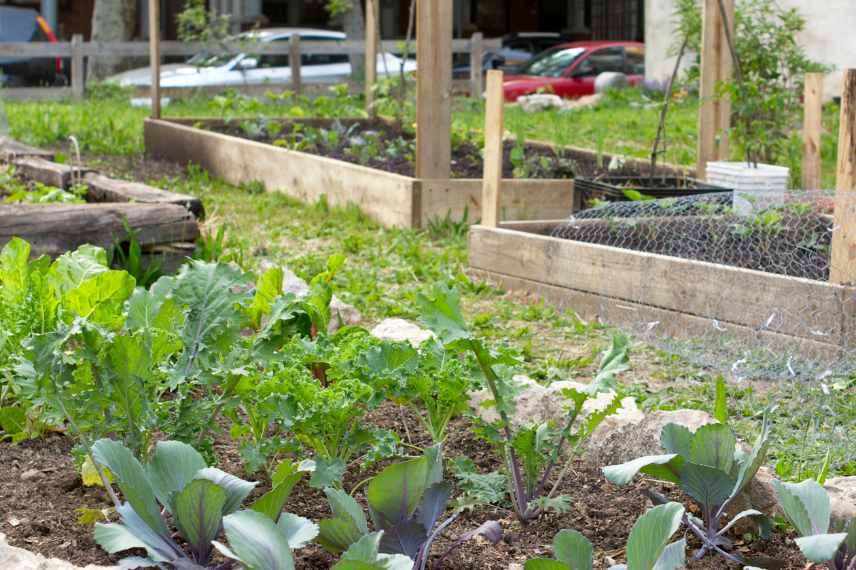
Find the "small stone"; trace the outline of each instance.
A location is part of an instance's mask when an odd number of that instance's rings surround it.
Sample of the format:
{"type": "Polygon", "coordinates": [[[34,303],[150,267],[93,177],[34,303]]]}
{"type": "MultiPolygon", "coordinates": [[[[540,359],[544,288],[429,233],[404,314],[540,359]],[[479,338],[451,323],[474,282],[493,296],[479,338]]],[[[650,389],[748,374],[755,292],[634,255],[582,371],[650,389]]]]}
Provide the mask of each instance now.
{"type": "Polygon", "coordinates": [[[402,342],[407,341],[414,347],[418,347],[424,342],[435,336],[433,332],[422,328],[411,322],[404,319],[396,318],[389,318],[380,322],[371,330],[371,334],[377,338],[394,341],[402,342]]]}
{"type": "Polygon", "coordinates": [[[19,526],[21,524],[21,520],[17,518],[13,517],[10,517],[7,522],[10,526],[15,527],[19,526]]]}
{"type": "Polygon", "coordinates": [[[830,498],[832,520],[836,522],[845,522],[851,520],[856,520],[856,476],[851,476],[847,477],[841,477],[831,478],[826,481],[825,486],[830,498]]]}
{"type": "MultiPolygon", "coordinates": [[[[103,566],[89,565],[82,568],[65,561],[53,558],[49,559],[24,549],[11,546],[7,543],[5,535],[0,532],[0,568],[4,569],[27,570],[119,570],[118,566],[103,566]]],[[[29,542],[36,542],[32,540],[29,542]]]]}
{"type": "Polygon", "coordinates": [[[20,474],[20,479],[23,481],[27,481],[39,478],[43,475],[41,471],[36,469],[30,469],[20,474]]]}

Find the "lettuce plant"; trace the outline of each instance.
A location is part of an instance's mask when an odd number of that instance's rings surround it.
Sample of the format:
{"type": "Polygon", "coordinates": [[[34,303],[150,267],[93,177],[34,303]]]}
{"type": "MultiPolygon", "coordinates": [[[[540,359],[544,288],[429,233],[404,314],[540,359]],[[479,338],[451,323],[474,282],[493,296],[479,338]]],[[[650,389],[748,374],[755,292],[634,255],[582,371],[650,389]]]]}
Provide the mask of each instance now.
{"type": "Polygon", "coordinates": [[[788,519],[800,535],[796,542],[802,552],[809,561],[816,563],[827,563],[831,570],[856,570],[856,519],[851,520],[830,532],[831,526],[831,508],[829,496],[824,488],[817,481],[809,479],[797,484],[774,481],[773,484],[779,503],[788,519]]]}
{"type": "Polygon", "coordinates": [[[491,394],[492,403],[500,419],[489,427],[486,435],[498,444],[504,455],[509,474],[511,502],[516,515],[523,522],[533,519],[546,510],[564,511],[570,506],[566,496],[554,496],[568,470],[567,463],[549,489],[548,484],[567,444],[573,445],[573,453],[601,422],[620,407],[621,395],[617,394],[605,409],[589,415],[581,425],[576,425],[586,401],[598,394],[615,388],[615,375],[627,368],[628,354],[628,340],[622,336],[614,337],[610,347],[603,353],[598,371],[592,382],[583,390],[568,389],[563,395],[572,402],[561,425],[556,426],[546,423],[516,429],[511,420],[515,404],[514,388],[512,384],[512,367],[517,361],[508,355],[494,352],[468,330],[461,312],[458,292],[443,285],[436,285],[430,295],[418,296],[422,322],[432,330],[448,351],[455,353],[469,353],[474,356],[484,384],[491,394]]]}
{"type": "MultiPolygon", "coordinates": [[[[626,548],[627,565],[612,565],[609,570],[676,570],[685,566],[686,542],[684,538],[670,544],[670,539],[678,529],[685,514],[684,507],[678,503],[671,502],[651,508],[637,520],[631,531],[626,548]]],[[[564,529],[554,537],[553,545],[555,559],[532,559],[525,563],[524,570],[592,570],[594,561],[592,544],[585,536],[574,530],[564,529]]]]}
{"type": "MultiPolygon", "coordinates": [[[[732,550],[732,541],[725,535],[739,520],[749,517],[759,518],[764,525],[769,522],[760,511],[749,509],[736,514],[723,526],[722,521],[731,505],[751,481],[766,458],[770,432],[769,424],[765,416],[760,434],[751,450],[746,453],[737,443],[736,437],[727,425],[720,423],[706,425],[693,432],[679,424],[667,424],[661,432],[661,445],[667,454],[641,457],[627,463],[603,468],[604,476],[613,484],[624,485],[632,481],[636,474],[643,473],[659,480],[676,484],[699,505],[701,513],[701,519],[686,512],[683,517],[685,526],[703,543],[693,557],[699,560],[709,552],[714,552],[731,561],[746,565],[765,566],[769,561],[747,560],[732,550]]],[[[666,500],[653,493],[649,493],[656,502],[666,500]]]]}
{"type": "MultiPolygon", "coordinates": [[[[403,556],[412,561],[406,568],[416,570],[423,570],[426,566],[433,542],[458,517],[459,511],[438,523],[445,511],[451,492],[451,485],[443,480],[443,469],[439,447],[428,448],[422,457],[391,465],[369,481],[366,496],[373,526],[382,533],[378,541],[379,551],[384,554],[403,556]]],[[[368,521],[359,504],[344,491],[329,488],[325,490],[334,517],[320,521],[319,544],[331,553],[338,553],[351,548],[370,534],[368,521]]],[[[496,543],[501,537],[501,529],[496,522],[490,521],[452,541],[452,549],[478,535],[496,543]]]]}
{"type": "MultiPolygon", "coordinates": [[[[290,570],[294,568],[292,549],[299,548],[315,538],[319,529],[311,521],[282,511],[291,490],[303,474],[291,464],[283,463],[273,477],[273,489],[252,503],[249,510],[239,510],[243,502],[256,485],[215,468],[207,467],[203,457],[189,445],[175,441],[158,442],[148,463],[144,465],[123,444],[102,438],[92,446],[92,457],[116,506],[121,523],[95,524],[95,541],[108,552],[115,553],[134,548],[144,549],[147,555],[124,558],[120,563],[123,568],[166,567],[194,570],[209,569],[214,548],[228,558],[238,561],[251,570],[290,570]],[[103,467],[112,474],[126,502],[120,502],[106,478],[103,467]],[[229,546],[216,541],[223,529],[229,546]],[[181,541],[175,540],[169,521],[173,522],[181,541]],[[187,544],[187,553],[179,544],[187,544]]],[[[232,563],[216,566],[221,569],[231,568],[232,563]]]]}

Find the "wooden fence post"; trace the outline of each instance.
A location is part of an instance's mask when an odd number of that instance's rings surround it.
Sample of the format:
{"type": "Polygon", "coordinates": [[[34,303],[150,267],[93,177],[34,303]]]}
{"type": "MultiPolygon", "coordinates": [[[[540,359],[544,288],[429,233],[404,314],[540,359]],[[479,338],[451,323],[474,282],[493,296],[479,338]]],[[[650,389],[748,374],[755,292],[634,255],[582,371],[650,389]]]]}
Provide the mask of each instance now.
{"type": "Polygon", "coordinates": [[[836,190],[830,271],[830,282],[841,284],[856,284],[856,69],[848,69],[845,73],[841,103],[836,180],[836,190]]]}
{"type": "Polygon", "coordinates": [[[704,0],[704,10],[703,14],[700,82],[696,176],[700,179],[704,179],[707,162],[715,160],[727,160],[729,156],[728,130],[730,126],[731,104],[728,97],[717,97],[717,86],[720,82],[730,80],[732,76],[734,64],[728,44],[728,35],[734,38],[734,0],[704,0]],[[723,20],[719,2],[722,2],[726,18],[723,20]],[[720,137],[718,146],[717,135],[720,137]]]}
{"type": "Polygon", "coordinates": [[[149,0],[149,33],[150,55],[151,84],[150,88],[151,108],[151,116],[155,119],[161,119],[160,74],[160,0],[149,0]]]}
{"type": "Polygon", "coordinates": [[[293,33],[289,39],[289,61],[291,76],[291,83],[293,91],[297,94],[300,94],[302,90],[302,82],[300,37],[298,33],[293,33]]]}
{"type": "Polygon", "coordinates": [[[483,93],[483,74],[482,63],[484,50],[483,47],[483,34],[480,32],[476,32],[471,36],[470,57],[470,80],[471,84],[470,91],[470,96],[476,99],[480,99],[483,93]]]}
{"type": "Polygon", "coordinates": [[[821,140],[822,124],[823,84],[824,75],[820,73],[807,73],[805,77],[804,96],[803,151],[801,170],[801,185],[803,190],[816,190],[821,188],[822,180],[821,140]]]}
{"type": "Polygon", "coordinates": [[[85,92],[85,63],[83,52],[83,36],[80,34],[73,34],[71,41],[71,85],[73,98],[78,99],[83,99],[85,92]]]}
{"type": "Polygon", "coordinates": [[[379,6],[378,0],[366,0],[366,31],[365,54],[365,100],[366,110],[370,116],[375,116],[374,99],[374,91],[377,75],[378,44],[380,35],[378,26],[379,6]]]}
{"type": "Polygon", "coordinates": [[[417,34],[417,104],[416,178],[448,179],[450,175],[451,153],[451,81],[453,21],[453,0],[417,0],[416,30],[417,34]]]}
{"type": "Polygon", "coordinates": [[[502,70],[488,70],[487,75],[487,80],[484,135],[485,142],[483,162],[484,168],[483,177],[481,224],[488,227],[498,227],[500,220],[500,194],[502,178],[503,154],[504,112],[503,74],[502,70]]]}

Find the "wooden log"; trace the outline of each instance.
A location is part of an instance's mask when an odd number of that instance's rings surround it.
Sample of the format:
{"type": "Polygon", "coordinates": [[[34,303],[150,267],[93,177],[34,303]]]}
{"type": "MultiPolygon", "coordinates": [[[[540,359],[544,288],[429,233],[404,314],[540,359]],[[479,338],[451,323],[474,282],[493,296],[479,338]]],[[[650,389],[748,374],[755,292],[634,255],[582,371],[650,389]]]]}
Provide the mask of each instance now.
{"type": "Polygon", "coordinates": [[[856,283],[856,69],[848,69],[845,74],[841,103],[836,180],[836,191],[830,273],[831,283],[846,284],[856,283]]]}
{"type": "Polygon", "coordinates": [[[483,44],[483,34],[480,32],[475,32],[471,38],[470,65],[470,83],[471,81],[470,94],[471,98],[478,100],[483,96],[483,72],[482,63],[484,51],[483,44]]]}
{"type": "Polygon", "coordinates": [[[56,163],[39,157],[25,157],[12,160],[18,174],[24,178],[47,185],[67,190],[76,180],[82,181],[84,176],[89,170],[85,168],[75,167],[65,164],[56,163]]]}
{"type": "Polygon", "coordinates": [[[19,158],[32,157],[36,157],[51,161],[54,159],[54,152],[27,145],[8,137],[0,136],[0,162],[11,162],[19,158]]]}
{"type": "Polygon", "coordinates": [[[299,34],[292,34],[289,39],[289,63],[291,76],[290,78],[293,91],[297,94],[300,94],[302,90],[302,68],[300,38],[299,34]]]}
{"type": "Polygon", "coordinates": [[[416,177],[428,179],[450,179],[451,159],[451,78],[453,17],[452,0],[417,0],[417,58],[416,177]]]}
{"type": "Polygon", "coordinates": [[[802,136],[803,140],[803,154],[801,168],[801,176],[802,190],[816,190],[821,189],[822,179],[822,169],[821,146],[823,90],[824,75],[820,73],[807,73],[805,77],[804,98],[804,116],[802,136]]]}
{"type": "Polygon", "coordinates": [[[378,26],[379,16],[379,0],[366,0],[365,12],[366,16],[365,83],[365,107],[367,112],[371,116],[375,115],[374,95],[374,91],[377,78],[377,69],[378,47],[380,36],[380,31],[378,26]]]}
{"type": "Polygon", "coordinates": [[[96,173],[89,173],[83,178],[88,187],[87,201],[99,203],[132,202],[139,203],[168,204],[174,204],[182,206],[191,211],[198,220],[204,218],[204,208],[200,199],[189,195],[175,193],[140,183],[113,179],[96,173]]]}
{"type": "Polygon", "coordinates": [[[45,254],[55,257],[85,244],[91,244],[107,249],[127,238],[124,222],[135,231],[141,246],[195,241],[199,235],[198,225],[193,215],[182,206],[170,204],[15,204],[11,205],[0,205],[0,245],[17,236],[31,243],[34,257],[45,254]]]}
{"type": "Polygon", "coordinates": [[[148,4],[149,14],[149,51],[151,75],[150,98],[151,96],[151,117],[157,119],[161,117],[160,72],[161,57],[160,52],[160,0],[149,0],[148,4]]]}
{"type": "Polygon", "coordinates": [[[500,204],[500,195],[502,179],[504,115],[503,72],[499,70],[490,70],[487,75],[487,100],[485,114],[484,136],[485,142],[483,168],[483,181],[481,223],[489,227],[496,227],[499,223],[501,217],[500,204]]]}

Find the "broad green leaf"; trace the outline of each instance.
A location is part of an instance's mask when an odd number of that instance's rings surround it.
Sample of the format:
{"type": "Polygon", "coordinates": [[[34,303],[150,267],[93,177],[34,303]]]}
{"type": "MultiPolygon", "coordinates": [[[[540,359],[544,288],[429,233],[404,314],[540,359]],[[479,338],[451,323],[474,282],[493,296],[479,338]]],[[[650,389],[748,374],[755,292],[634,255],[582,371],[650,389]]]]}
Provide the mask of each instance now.
{"type": "Polygon", "coordinates": [[[429,295],[417,294],[417,304],[420,310],[420,321],[437,335],[445,345],[458,340],[471,338],[465,323],[460,306],[460,299],[458,291],[441,284],[435,284],[429,295]]]}
{"type": "Polygon", "coordinates": [[[31,251],[29,243],[14,236],[0,251],[0,292],[5,302],[11,305],[23,303],[26,299],[29,279],[29,259],[31,251]]]}
{"type": "Polygon", "coordinates": [[[125,321],[124,305],[133,292],[136,284],[134,277],[124,271],[116,270],[108,270],[100,273],[84,281],[76,287],[68,291],[63,297],[63,306],[74,314],[97,324],[113,330],[121,329],[125,321]]]}
{"type": "Polygon", "coordinates": [[[832,560],[841,545],[847,537],[847,533],[839,533],[837,534],[824,534],[797,538],[795,541],[806,558],[812,562],[821,563],[832,560]]]}
{"type": "Polygon", "coordinates": [[[770,424],[766,412],[765,413],[760,434],[756,440],[750,453],[741,461],[735,486],[726,504],[738,496],[754,477],[766,459],[770,433],[770,424]]]}
{"type": "Polygon", "coordinates": [[[411,570],[413,566],[413,560],[406,556],[398,554],[386,554],[378,552],[383,536],[383,531],[378,531],[364,536],[355,542],[342,554],[341,561],[332,568],[339,570],[345,569],[356,570],[367,568],[387,570],[411,570]]]}
{"type": "Polygon", "coordinates": [[[0,407],[0,430],[10,437],[27,432],[26,417],[26,412],[24,408],[20,406],[10,406],[6,407],[0,407]]]}
{"type": "Polygon", "coordinates": [[[319,527],[309,519],[289,513],[283,513],[280,517],[277,525],[286,537],[289,545],[292,550],[300,549],[317,537],[319,533],[319,527]]]}
{"type": "Polygon", "coordinates": [[[175,521],[180,532],[190,545],[197,558],[206,559],[211,547],[211,543],[218,535],[223,514],[223,510],[226,500],[226,494],[224,490],[212,482],[204,479],[196,479],[191,482],[175,495],[173,503],[175,521]]]}
{"type": "Polygon", "coordinates": [[[48,280],[54,289],[58,297],[62,297],[69,291],[77,287],[85,281],[103,272],[108,271],[106,252],[101,248],[90,245],[84,245],[72,252],[68,252],[62,255],[53,262],[48,273],[48,280]]]}
{"type": "Polygon", "coordinates": [[[658,479],[675,483],[680,483],[679,472],[684,463],[684,459],[676,454],[661,455],[641,457],[623,464],[604,467],[602,471],[607,480],[616,485],[626,485],[640,472],[647,474],[658,479]]]}
{"type": "Polygon", "coordinates": [[[298,466],[292,462],[287,461],[283,461],[276,469],[272,478],[272,489],[254,502],[251,504],[250,508],[267,516],[273,521],[277,520],[295,484],[300,480],[304,473],[298,470],[298,466]]]}
{"type": "Polygon", "coordinates": [[[632,570],[653,570],[667,546],[670,539],[680,526],[684,511],[684,507],[677,503],[671,502],[650,509],[637,520],[632,529],[627,544],[627,567],[632,570]]]}
{"type": "Polygon", "coordinates": [[[352,560],[341,560],[332,566],[331,570],[385,570],[385,567],[380,565],[380,563],[372,564],[360,561],[352,560]]]}
{"type": "Polygon", "coordinates": [[[95,523],[94,538],[97,544],[112,554],[135,548],[145,549],[147,544],[132,534],[126,526],[118,523],[95,523]]]}
{"type": "Polygon", "coordinates": [[[524,565],[524,570],[576,570],[576,569],[563,562],[556,560],[541,558],[539,559],[532,559],[527,561],[524,565]]]}
{"type": "Polygon", "coordinates": [[[734,478],[728,473],[709,466],[692,463],[686,463],[680,471],[680,484],[682,489],[700,504],[705,513],[715,514],[720,506],[728,499],[735,483],[734,478]]]}
{"type": "Polygon", "coordinates": [[[670,423],[665,425],[661,431],[660,441],[661,445],[666,452],[672,454],[677,454],[689,461],[691,457],[693,434],[688,428],[682,425],[673,423],[670,423]]]}
{"type": "Polygon", "coordinates": [[[593,566],[593,547],[590,541],[583,535],[577,531],[569,529],[565,529],[558,532],[553,540],[554,556],[556,559],[566,564],[574,570],[591,570],[593,566]]]}
{"type": "Polygon", "coordinates": [[[137,540],[143,543],[150,559],[161,561],[171,561],[183,556],[180,550],[168,535],[159,534],[148,525],[137,513],[130,504],[126,502],[119,506],[116,510],[120,517],[123,527],[137,540]]]}
{"type": "Polygon", "coordinates": [[[598,371],[593,380],[588,387],[589,393],[593,395],[599,392],[611,389],[614,385],[615,376],[629,368],[629,341],[627,337],[623,335],[613,335],[610,346],[602,355],[598,371]]]}
{"type": "Polygon", "coordinates": [[[220,552],[226,556],[237,560],[252,570],[294,570],[294,560],[286,537],[273,521],[261,513],[249,510],[245,510],[233,513],[223,518],[223,525],[229,546],[225,550],[220,543],[214,543],[220,552]]]}
{"type": "Polygon", "coordinates": [[[721,375],[716,377],[715,386],[714,418],[723,425],[727,424],[728,417],[727,406],[727,391],[724,378],[721,375]]]}
{"type": "Polygon", "coordinates": [[[269,313],[276,299],[282,292],[284,273],[282,267],[274,267],[260,276],[256,284],[254,297],[247,311],[252,327],[257,330],[260,328],[263,317],[269,313]]]}
{"type": "Polygon", "coordinates": [[[721,536],[725,535],[739,520],[749,517],[764,517],[765,515],[759,511],[754,509],[748,509],[739,513],[732,518],[717,534],[721,536]]]}
{"type": "Polygon", "coordinates": [[[347,549],[364,535],[358,529],[352,520],[343,518],[332,518],[319,521],[319,535],[317,539],[318,544],[327,551],[333,554],[337,554],[347,549]]]}
{"type": "Polygon", "coordinates": [[[330,459],[318,457],[315,461],[315,468],[310,478],[310,486],[314,488],[318,488],[322,489],[342,480],[346,467],[344,462],[340,457],[330,459]]]}
{"type": "Polygon", "coordinates": [[[200,478],[209,480],[222,488],[226,494],[226,501],[223,508],[223,514],[227,515],[236,511],[258,483],[254,482],[249,482],[215,468],[208,467],[197,472],[194,478],[200,478]]]}
{"type": "Polygon", "coordinates": [[[325,494],[335,517],[340,518],[346,518],[352,521],[361,534],[368,534],[368,524],[363,510],[353,497],[344,491],[328,487],[324,489],[325,494]]]}
{"type": "Polygon", "coordinates": [[[685,567],[686,559],[686,549],[687,547],[685,538],[668,545],[660,556],[652,570],[677,570],[685,567]]]}
{"type": "Polygon", "coordinates": [[[774,480],[772,484],[780,504],[787,518],[802,536],[807,536],[828,533],[830,524],[831,508],[829,496],[823,487],[812,478],[799,483],[784,483],[774,480]]]}
{"type": "Polygon", "coordinates": [[[194,479],[197,473],[206,468],[206,463],[203,457],[190,445],[177,441],[162,441],[157,443],[150,461],[145,467],[147,475],[156,496],[168,512],[172,513],[172,495],[181,490],[194,479]]]}
{"type": "Polygon", "coordinates": [[[691,463],[712,467],[725,472],[730,472],[733,464],[736,444],[736,438],[728,426],[716,423],[702,426],[694,433],[691,450],[691,463]]]}
{"type": "MultiPolygon", "coordinates": [[[[83,486],[88,487],[96,486],[103,487],[103,482],[92,460],[90,455],[87,454],[81,467],[81,478],[83,486]]],[[[112,474],[107,468],[102,466],[101,470],[104,474],[108,482],[113,482],[112,474]]]]}
{"type": "Polygon", "coordinates": [[[92,446],[92,454],[95,461],[109,469],[113,474],[120,489],[125,498],[136,513],[151,529],[164,536],[168,536],[168,530],[158,507],[152,487],[141,464],[123,444],[107,439],[100,439],[92,446]]]}
{"type": "Polygon", "coordinates": [[[369,482],[367,487],[366,496],[377,527],[384,527],[410,517],[418,506],[426,489],[426,485],[431,466],[427,457],[423,457],[391,465],[386,468],[369,482]]]}

